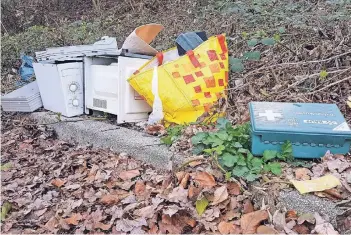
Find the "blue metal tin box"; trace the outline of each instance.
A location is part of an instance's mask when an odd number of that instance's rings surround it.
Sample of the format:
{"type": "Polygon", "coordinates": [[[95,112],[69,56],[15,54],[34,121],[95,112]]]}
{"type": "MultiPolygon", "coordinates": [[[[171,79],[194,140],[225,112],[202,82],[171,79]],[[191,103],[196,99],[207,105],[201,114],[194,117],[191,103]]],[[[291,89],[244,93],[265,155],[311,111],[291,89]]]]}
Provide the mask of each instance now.
{"type": "Polygon", "coordinates": [[[344,154],[350,152],[351,136],[351,130],[337,106],[333,104],[301,103],[260,102],[250,102],[249,107],[251,120],[252,136],[252,153],[255,155],[262,155],[265,150],[280,150],[282,144],[287,140],[291,142],[293,146],[293,155],[297,158],[320,158],[329,150],[333,153],[344,154]]]}

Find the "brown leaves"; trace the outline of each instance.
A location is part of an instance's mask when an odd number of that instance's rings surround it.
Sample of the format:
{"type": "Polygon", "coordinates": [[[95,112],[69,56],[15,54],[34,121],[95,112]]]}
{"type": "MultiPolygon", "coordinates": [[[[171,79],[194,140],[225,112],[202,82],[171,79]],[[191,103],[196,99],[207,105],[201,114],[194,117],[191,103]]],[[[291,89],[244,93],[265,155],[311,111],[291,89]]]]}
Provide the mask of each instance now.
{"type": "Polygon", "coordinates": [[[259,234],[278,234],[278,232],[274,229],[270,227],[263,225],[262,225],[258,227],[256,233],[259,234]]]}
{"type": "Polygon", "coordinates": [[[226,185],[224,185],[220,187],[215,190],[214,195],[214,199],[212,203],[212,205],[216,205],[222,202],[228,198],[228,193],[226,185]]]}
{"type": "Polygon", "coordinates": [[[265,220],[268,219],[268,215],[267,211],[263,210],[259,210],[261,211],[257,211],[246,214],[241,217],[240,222],[241,227],[243,235],[244,234],[251,234],[256,233],[256,230],[260,223],[265,220]]]}
{"type": "Polygon", "coordinates": [[[79,221],[82,220],[82,217],[80,213],[75,213],[70,217],[63,220],[68,224],[73,225],[78,225],[79,221]]]}
{"type": "Polygon", "coordinates": [[[223,221],[218,224],[218,229],[221,234],[236,234],[240,233],[240,228],[236,225],[232,224],[234,223],[226,222],[223,221]]]}
{"type": "Polygon", "coordinates": [[[146,132],[151,135],[162,135],[166,133],[165,127],[163,125],[159,124],[154,124],[156,125],[148,125],[145,129],[146,132]]]}
{"type": "Polygon", "coordinates": [[[236,196],[240,194],[240,185],[235,182],[229,182],[228,184],[227,182],[227,187],[230,195],[236,195],[236,196]]]}
{"type": "Polygon", "coordinates": [[[55,217],[51,217],[53,218],[50,218],[48,222],[46,223],[44,227],[48,230],[48,231],[53,232],[55,231],[57,226],[59,222],[58,221],[55,217]]]}
{"type": "Polygon", "coordinates": [[[194,178],[195,182],[196,182],[202,187],[212,187],[216,185],[216,183],[214,177],[210,174],[206,172],[197,172],[194,178]]]}
{"type": "Polygon", "coordinates": [[[118,195],[114,194],[109,194],[102,196],[102,198],[100,200],[100,202],[107,205],[111,205],[115,204],[120,201],[120,197],[118,195]]]}
{"type": "Polygon", "coordinates": [[[295,178],[298,180],[308,180],[312,177],[309,176],[312,174],[310,170],[306,168],[297,168],[295,171],[295,178]]]}
{"type": "Polygon", "coordinates": [[[134,170],[123,171],[117,176],[123,180],[129,180],[140,175],[140,171],[136,169],[134,170]]]}
{"type": "Polygon", "coordinates": [[[144,195],[146,188],[146,186],[143,181],[137,181],[135,185],[135,187],[134,191],[135,195],[140,196],[140,195],[144,195]]]}
{"type": "Polygon", "coordinates": [[[51,184],[59,188],[63,186],[65,183],[66,182],[58,178],[54,179],[51,181],[51,184]]]}
{"type": "Polygon", "coordinates": [[[248,199],[246,199],[243,204],[243,213],[246,214],[254,211],[254,208],[250,200],[248,199]]]}

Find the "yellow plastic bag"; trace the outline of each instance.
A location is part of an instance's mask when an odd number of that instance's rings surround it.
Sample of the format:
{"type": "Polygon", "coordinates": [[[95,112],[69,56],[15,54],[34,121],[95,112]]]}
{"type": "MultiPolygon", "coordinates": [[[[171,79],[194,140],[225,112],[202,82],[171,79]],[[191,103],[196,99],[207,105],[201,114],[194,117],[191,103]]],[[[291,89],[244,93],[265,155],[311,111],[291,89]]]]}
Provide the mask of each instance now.
{"type": "Polygon", "coordinates": [[[157,70],[158,76],[158,94],[162,102],[162,107],[165,121],[180,124],[194,122],[205,113],[210,113],[216,103],[222,98],[226,98],[225,89],[228,83],[228,53],[225,35],[217,35],[210,38],[192,51],[188,51],[187,54],[179,57],[176,48],[163,52],[163,63],[159,66],[159,58],[155,57],[132,75],[128,80],[131,86],[152,106],[154,101],[154,96],[152,92],[152,82],[154,67],[158,66],[157,70]]]}
{"type": "Polygon", "coordinates": [[[323,191],[327,189],[330,189],[341,185],[339,179],[332,175],[327,175],[322,177],[311,180],[299,181],[295,180],[291,180],[291,181],[297,190],[302,194],[310,192],[314,192],[323,191]]]}

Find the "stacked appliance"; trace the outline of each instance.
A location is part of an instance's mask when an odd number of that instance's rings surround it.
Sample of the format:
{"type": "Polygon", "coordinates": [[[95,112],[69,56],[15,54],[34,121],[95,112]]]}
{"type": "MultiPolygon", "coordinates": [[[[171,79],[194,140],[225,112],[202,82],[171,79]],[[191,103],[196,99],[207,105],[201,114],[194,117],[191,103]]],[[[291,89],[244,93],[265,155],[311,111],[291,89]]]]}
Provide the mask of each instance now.
{"type": "Polygon", "coordinates": [[[16,90],[1,97],[1,104],[4,111],[8,111],[11,112],[15,111],[22,112],[32,112],[43,106],[40,94],[36,80],[16,90]]]}
{"type": "Polygon", "coordinates": [[[36,52],[36,58],[38,62],[45,62],[43,61],[54,63],[58,61],[76,60],[78,59],[82,60],[83,56],[107,55],[117,55],[118,49],[116,38],[105,36],[98,41],[93,44],[89,45],[82,45],[62,47],[48,48],[44,51],[36,52]]]}
{"type": "MultiPolygon", "coordinates": [[[[148,61],[148,59],[131,57],[127,57],[125,56],[111,57],[101,57],[97,56],[93,57],[84,57],[85,102],[85,112],[89,114],[89,110],[97,110],[117,115],[117,123],[132,122],[136,122],[148,119],[148,113],[152,111],[151,107],[146,103],[143,99],[129,84],[127,80],[135,71],[148,61]]],[[[132,54],[126,55],[131,56],[138,56],[132,54]]]]}
{"type": "Polygon", "coordinates": [[[151,108],[134,90],[127,81],[131,74],[149,60],[151,56],[140,55],[127,53],[125,50],[118,50],[116,39],[108,37],[103,37],[102,40],[90,45],[75,46],[56,48],[48,48],[45,52],[36,52],[38,63],[33,64],[40,92],[42,97],[44,108],[51,111],[60,113],[64,116],[69,117],[80,115],[84,113],[90,113],[90,110],[96,110],[112,114],[117,115],[117,123],[142,121],[147,119],[151,108]]]}

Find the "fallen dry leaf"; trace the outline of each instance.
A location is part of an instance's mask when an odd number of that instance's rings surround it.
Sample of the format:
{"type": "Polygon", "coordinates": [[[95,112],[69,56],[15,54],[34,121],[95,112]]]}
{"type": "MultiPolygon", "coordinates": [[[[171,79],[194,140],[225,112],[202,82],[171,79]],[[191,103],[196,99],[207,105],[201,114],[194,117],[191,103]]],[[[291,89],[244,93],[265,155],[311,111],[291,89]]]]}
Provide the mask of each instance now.
{"type": "Polygon", "coordinates": [[[194,178],[195,181],[202,187],[212,187],[216,185],[216,183],[214,177],[210,174],[206,172],[197,172],[194,178]]]}
{"type": "Polygon", "coordinates": [[[117,231],[121,231],[126,232],[132,231],[135,228],[143,226],[147,226],[147,222],[146,222],[145,218],[141,218],[133,219],[132,220],[121,218],[123,219],[117,220],[116,224],[115,228],[116,226],[117,231]]]}
{"type": "Polygon", "coordinates": [[[285,213],[283,213],[278,210],[276,210],[273,215],[272,221],[273,219],[273,224],[277,230],[282,231],[284,231],[284,229],[286,226],[286,222],[285,213]]]}
{"type": "Polygon", "coordinates": [[[314,229],[313,231],[312,229],[312,233],[315,232],[319,234],[339,234],[330,223],[326,222],[318,213],[315,213],[314,216],[316,220],[316,225],[314,229]]]}
{"type": "Polygon", "coordinates": [[[328,169],[332,172],[334,172],[336,170],[340,173],[347,169],[351,167],[351,163],[344,160],[338,159],[333,159],[335,160],[327,161],[327,164],[326,162],[328,169]]]}
{"type": "Polygon", "coordinates": [[[240,194],[240,185],[238,183],[234,182],[229,182],[227,185],[228,191],[230,195],[236,195],[236,196],[240,194]]]}
{"type": "Polygon", "coordinates": [[[105,231],[109,230],[111,228],[112,224],[105,224],[100,222],[96,222],[95,224],[94,222],[94,228],[98,228],[105,231]]]}
{"type": "Polygon", "coordinates": [[[329,189],[322,191],[328,194],[337,199],[344,199],[344,197],[339,193],[337,189],[333,188],[331,189],[329,189]]]}
{"type": "Polygon", "coordinates": [[[273,228],[263,225],[262,225],[258,227],[256,233],[259,234],[278,234],[280,233],[273,228]]]}
{"type": "Polygon", "coordinates": [[[196,221],[196,220],[190,217],[186,216],[181,216],[179,219],[179,220],[188,225],[192,227],[193,228],[195,227],[197,222],[196,221]]]}
{"type": "Polygon", "coordinates": [[[221,234],[236,234],[240,233],[240,228],[236,225],[235,225],[232,223],[223,221],[218,224],[218,229],[221,234]]]}
{"type": "Polygon", "coordinates": [[[129,180],[135,177],[140,175],[140,171],[135,169],[135,170],[122,171],[118,176],[123,180],[129,180]]]}
{"type": "Polygon", "coordinates": [[[310,170],[306,168],[299,168],[295,170],[295,178],[298,180],[308,180],[310,179],[310,175],[312,174],[310,170]]]}
{"type": "Polygon", "coordinates": [[[133,213],[138,216],[144,218],[151,218],[153,217],[155,213],[155,208],[158,206],[151,205],[150,206],[146,206],[146,207],[135,210],[134,211],[133,213]]]}
{"type": "Polygon", "coordinates": [[[174,188],[170,194],[168,196],[168,200],[172,202],[181,202],[185,203],[189,200],[187,198],[188,194],[188,190],[187,190],[180,186],[174,188]]]}
{"type": "Polygon", "coordinates": [[[178,183],[180,183],[184,177],[186,173],[187,172],[181,171],[180,171],[176,173],[176,176],[178,180],[178,183]]]}
{"type": "Polygon", "coordinates": [[[146,187],[146,186],[143,181],[137,181],[135,185],[135,187],[134,191],[135,195],[140,196],[140,195],[144,195],[146,187]]]}
{"type": "Polygon", "coordinates": [[[297,222],[298,224],[302,224],[306,221],[311,224],[315,224],[316,220],[313,214],[309,213],[304,213],[306,214],[302,214],[298,219],[297,222]]]}
{"type": "Polygon", "coordinates": [[[103,196],[102,196],[100,200],[100,202],[104,204],[109,205],[115,204],[120,201],[120,197],[118,195],[114,194],[108,194],[103,196]]]}
{"type": "Polygon", "coordinates": [[[68,224],[73,225],[78,225],[79,221],[82,220],[82,217],[80,213],[75,213],[70,217],[63,220],[68,224]]]}
{"type": "Polygon", "coordinates": [[[151,228],[148,230],[149,235],[150,234],[157,234],[158,232],[158,226],[157,225],[153,225],[149,227],[151,228]]]}
{"type": "Polygon", "coordinates": [[[54,179],[51,181],[51,184],[59,188],[63,186],[65,183],[66,182],[58,178],[54,179]]]}
{"type": "Polygon", "coordinates": [[[289,210],[287,211],[285,216],[287,221],[293,220],[297,220],[298,219],[297,212],[294,210],[289,210]]]}
{"type": "Polygon", "coordinates": [[[197,198],[197,197],[200,193],[202,189],[200,188],[198,188],[192,185],[190,185],[188,189],[188,195],[189,199],[192,199],[197,198]]]}
{"type": "Polygon", "coordinates": [[[50,218],[48,222],[46,223],[44,227],[49,231],[51,232],[55,231],[58,224],[59,224],[57,219],[55,217],[51,217],[53,218],[50,218]]]}
{"type": "Polygon", "coordinates": [[[256,233],[256,230],[260,223],[265,220],[268,219],[269,216],[267,211],[265,210],[260,210],[258,211],[252,212],[244,215],[241,217],[240,222],[241,227],[243,235],[244,234],[252,234],[256,233]]]}
{"type": "Polygon", "coordinates": [[[154,124],[156,125],[148,125],[145,129],[146,132],[151,135],[162,135],[166,133],[165,127],[163,125],[159,124],[154,124]]]}
{"type": "Polygon", "coordinates": [[[215,205],[216,205],[224,201],[228,198],[228,193],[226,185],[224,185],[220,187],[215,190],[214,195],[214,199],[212,203],[210,204],[215,205]]]}
{"type": "Polygon", "coordinates": [[[254,211],[254,208],[252,203],[249,199],[245,199],[247,200],[244,200],[243,207],[243,214],[245,214],[250,213],[254,211]]]}
{"type": "Polygon", "coordinates": [[[203,163],[203,161],[201,160],[196,160],[198,161],[193,161],[189,163],[189,166],[194,167],[199,165],[203,163]]]}
{"type": "Polygon", "coordinates": [[[310,231],[306,225],[301,224],[297,224],[291,229],[295,232],[299,234],[310,234],[310,231]]]}
{"type": "Polygon", "coordinates": [[[183,188],[186,188],[190,177],[190,174],[188,173],[187,172],[181,181],[180,184],[183,188]]]}

